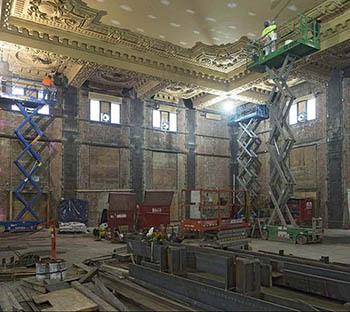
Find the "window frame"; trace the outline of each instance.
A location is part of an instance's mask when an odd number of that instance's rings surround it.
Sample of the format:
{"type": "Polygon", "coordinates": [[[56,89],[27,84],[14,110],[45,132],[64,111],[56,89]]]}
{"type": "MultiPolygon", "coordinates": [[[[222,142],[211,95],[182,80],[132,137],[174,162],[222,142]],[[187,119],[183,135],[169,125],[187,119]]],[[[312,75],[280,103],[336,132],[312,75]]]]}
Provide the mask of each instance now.
{"type": "Polygon", "coordinates": [[[178,115],[176,112],[172,112],[167,110],[161,109],[152,109],[152,128],[155,129],[163,131],[168,132],[176,133],[178,130],[178,115]],[[167,130],[163,129],[162,128],[162,113],[167,113],[168,119],[168,124],[169,126],[167,130]],[[154,112],[159,112],[159,121],[160,119],[159,127],[154,126],[154,112]],[[175,116],[176,124],[175,126],[176,130],[171,130],[172,127],[171,122],[171,115],[173,115],[175,116]]]}
{"type": "Polygon", "coordinates": [[[121,123],[121,111],[122,103],[120,103],[116,101],[111,101],[109,100],[107,101],[103,99],[93,98],[89,98],[89,121],[95,123],[99,123],[109,125],[120,125],[121,123]],[[99,102],[99,120],[91,119],[91,101],[95,101],[99,102]],[[108,103],[109,107],[110,120],[106,122],[106,121],[101,120],[101,116],[102,112],[101,113],[103,102],[106,103],[108,103]],[[117,105],[115,106],[119,107],[118,118],[118,122],[112,122],[112,105],[117,105]]]}
{"type": "Polygon", "coordinates": [[[289,110],[288,117],[288,122],[289,126],[293,126],[307,123],[311,122],[315,122],[317,119],[317,104],[316,97],[310,97],[306,98],[302,98],[297,101],[294,102],[291,107],[294,105],[296,105],[296,123],[291,124],[290,122],[291,116],[291,109],[289,110]],[[313,100],[315,101],[315,109],[314,114],[315,118],[313,119],[308,119],[308,113],[307,115],[309,102],[310,101],[313,100]],[[299,107],[301,103],[302,103],[305,102],[305,108],[306,116],[306,120],[302,122],[297,120],[300,113],[299,114],[300,109],[299,107]]]}

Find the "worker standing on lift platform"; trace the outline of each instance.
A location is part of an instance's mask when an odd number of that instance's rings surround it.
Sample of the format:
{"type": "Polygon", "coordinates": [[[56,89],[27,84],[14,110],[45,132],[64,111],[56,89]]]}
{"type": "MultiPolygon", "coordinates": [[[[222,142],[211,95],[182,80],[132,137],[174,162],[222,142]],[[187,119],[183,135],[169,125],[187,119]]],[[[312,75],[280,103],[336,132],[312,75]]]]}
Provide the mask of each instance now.
{"type": "Polygon", "coordinates": [[[274,21],[270,24],[269,20],[264,22],[264,27],[265,27],[262,33],[261,38],[262,42],[264,43],[264,47],[265,55],[266,56],[270,53],[275,51],[276,49],[277,31],[276,33],[277,26],[276,26],[274,21]]]}
{"type": "Polygon", "coordinates": [[[54,85],[54,83],[51,75],[49,75],[42,80],[42,84],[44,85],[43,98],[43,100],[51,101],[51,89],[54,85]],[[46,98],[47,96],[47,100],[46,98]]]}

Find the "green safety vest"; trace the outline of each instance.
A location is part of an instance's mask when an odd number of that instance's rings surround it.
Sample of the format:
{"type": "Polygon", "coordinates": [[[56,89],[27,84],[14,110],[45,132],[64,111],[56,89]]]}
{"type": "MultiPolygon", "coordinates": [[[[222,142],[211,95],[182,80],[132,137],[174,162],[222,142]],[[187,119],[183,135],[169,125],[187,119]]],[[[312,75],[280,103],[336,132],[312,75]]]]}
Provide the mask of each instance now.
{"type": "Polygon", "coordinates": [[[277,26],[275,25],[271,25],[267,27],[263,30],[262,35],[262,37],[266,37],[276,30],[277,26]]]}

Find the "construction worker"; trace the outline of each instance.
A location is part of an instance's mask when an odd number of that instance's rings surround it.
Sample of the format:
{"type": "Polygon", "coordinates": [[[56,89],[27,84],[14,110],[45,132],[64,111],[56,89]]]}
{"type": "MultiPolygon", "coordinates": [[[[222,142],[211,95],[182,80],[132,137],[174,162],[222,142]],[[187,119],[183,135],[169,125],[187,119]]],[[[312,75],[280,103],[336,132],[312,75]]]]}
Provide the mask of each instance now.
{"type": "Polygon", "coordinates": [[[315,35],[316,38],[319,38],[321,30],[321,19],[322,18],[318,17],[316,19],[315,35]]]}
{"type": "Polygon", "coordinates": [[[275,22],[270,23],[269,21],[265,21],[264,24],[264,29],[261,36],[261,40],[263,41],[264,45],[265,56],[272,52],[274,52],[276,49],[276,45],[277,35],[276,31],[277,27],[275,24],[275,22]]]}
{"type": "Polygon", "coordinates": [[[49,75],[42,80],[43,87],[44,85],[43,96],[43,100],[45,100],[50,101],[51,97],[51,89],[54,85],[54,83],[51,75],[49,75]],[[47,96],[47,100],[46,98],[47,96]]]}

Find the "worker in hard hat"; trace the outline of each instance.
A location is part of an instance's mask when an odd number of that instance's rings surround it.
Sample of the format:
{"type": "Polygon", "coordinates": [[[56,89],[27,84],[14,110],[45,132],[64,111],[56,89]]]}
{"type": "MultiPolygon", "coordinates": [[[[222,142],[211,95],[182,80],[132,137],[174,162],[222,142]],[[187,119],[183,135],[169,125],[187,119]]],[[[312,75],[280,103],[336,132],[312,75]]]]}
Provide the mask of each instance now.
{"type": "Polygon", "coordinates": [[[277,27],[274,22],[265,21],[264,24],[264,29],[261,36],[261,39],[264,44],[264,46],[265,56],[266,56],[270,53],[275,51],[276,49],[277,32],[276,31],[277,27]]]}

